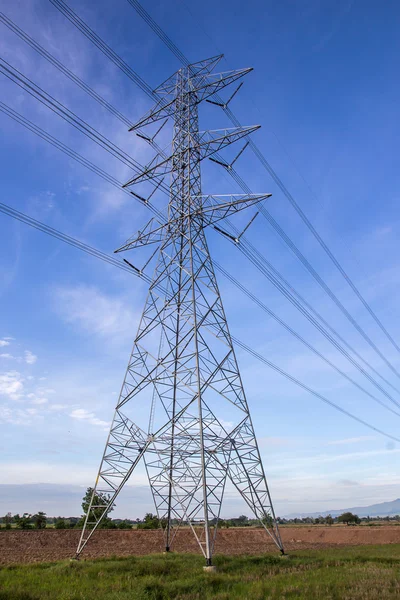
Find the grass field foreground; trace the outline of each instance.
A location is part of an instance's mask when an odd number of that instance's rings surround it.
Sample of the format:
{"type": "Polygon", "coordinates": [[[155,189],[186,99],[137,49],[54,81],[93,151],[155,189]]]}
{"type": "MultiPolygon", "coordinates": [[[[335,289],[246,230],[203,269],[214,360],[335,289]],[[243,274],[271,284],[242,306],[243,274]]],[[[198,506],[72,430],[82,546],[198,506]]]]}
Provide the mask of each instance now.
{"type": "Polygon", "coordinates": [[[286,559],[271,555],[239,557],[217,556],[214,561],[219,570],[214,574],[204,573],[202,567],[204,562],[200,556],[185,554],[156,555],[102,560],[48,563],[8,566],[0,569],[0,600],[171,600],[230,600],[239,598],[247,600],[282,599],[317,600],[363,600],[400,598],[400,545],[364,546],[297,552],[286,559]]]}

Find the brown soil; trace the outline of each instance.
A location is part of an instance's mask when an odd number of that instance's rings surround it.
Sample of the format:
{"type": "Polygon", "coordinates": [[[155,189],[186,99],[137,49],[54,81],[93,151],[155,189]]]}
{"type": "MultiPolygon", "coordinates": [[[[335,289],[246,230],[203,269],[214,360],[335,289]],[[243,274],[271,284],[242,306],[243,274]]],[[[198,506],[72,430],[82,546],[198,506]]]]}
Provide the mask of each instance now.
{"type": "MultiPolygon", "coordinates": [[[[72,558],[75,553],[80,534],[80,530],[61,530],[48,529],[40,531],[29,531],[13,530],[0,532],[0,564],[5,564],[50,561],[72,558]]],[[[311,527],[281,527],[281,535],[285,548],[288,552],[300,549],[312,549],[342,545],[354,545],[400,543],[400,527],[381,526],[377,527],[311,527]]],[[[162,531],[142,530],[100,530],[95,533],[82,554],[82,558],[93,558],[117,556],[142,555],[164,551],[162,531]]],[[[237,554],[259,554],[267,552],[276,552],[276,548],[262,529],[240,528],[242,529],[223,529],[218,532],[215,553],[230,555],[237,554]]],[[[199,548],[192,532],[188,529],[181,529],[175,537],[173,551],[199,553],[199,548]]]]}

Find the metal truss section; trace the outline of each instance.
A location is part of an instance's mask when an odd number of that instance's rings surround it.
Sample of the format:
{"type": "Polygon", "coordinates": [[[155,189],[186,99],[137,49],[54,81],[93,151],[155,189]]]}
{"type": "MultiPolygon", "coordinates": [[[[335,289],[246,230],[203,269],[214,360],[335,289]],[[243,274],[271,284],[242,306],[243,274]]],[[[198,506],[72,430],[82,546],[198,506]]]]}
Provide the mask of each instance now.
{"type": "Polygon", "coordinates": [[[214,57],[181,69],[156,90],[163,98],[137,125],[143,126],[165,116],[174,118],[172,153],[169,159],[158,154],[144,171],[125,185],[170,173],[170,199],[165,220],[152,220],[140,231],[126,242],[117,252],[158,244],[158,257],[122,387],[77,551],[77,557],[114,504],[119,493],[141,461],[147,474],[157,513],[164,527],[165,547],[169,551],[181,523],[189,524],[208,565],[212,565],[212,559],[226,483],[230,481],[265,528],[282,553],[283,548],[226,318],[205,235],[206,227],[268,198],[271,194],[215,196],[202,194],[200,166],[202,159],[254,131],[257,127],[201,132],[198,126],[198,106],[202,100],[247,73],[249,69],[213,75],[212,70],[222,57],[214,57]]]}
{"type": "MultiPolygon", "coordinates": [[[[249,68],[215,74],[211,74],[211,70],[218,61],[212,60],[193,64],[188,67],[188,84],[187,92],[194,95],[196,104],[219,92],[222,89],[253,70],[249,68]]],[[[172,117],[176,117],[177,104],[179,100],[176,94],[177,86],[183,70],[179,70],[168,80],[158,88],[155,91],[162,96],[153,108],[141,119],[130,128],[129,131],[135,130],[164,118],[172,117]]]]}
{"type": "MultiPolygon", "coordinates": [[[[198,132],[196,137],[190,135],[188,142],[190,150],[199,155],[199,161],[207,158],[218,152],[225,147],[256,131],[261,126],[240,127],[221,130],[198,132]]],[[[166,158],[161,154],[157,154],[144,170],[126,183],[123,187],[129,187],[130,185],[159,177],[163,177],[175,169],[177,164],[182,161],[177,150],[170,156],[166,158]]],[[[187,150],[183,150],[185,155],[187,150]]]]}
{"type": "Polygon", "coordinates": [[[203,227],[213,225],[219,221],[270,197],[271,194],[253,194],[249,195],[231,195],[227,197],[232,199],[228,202],[216,203],[215,200],[220,198],[224,200],[227,196],[200,196],[204,204],[201,208],[196,208],[191,211],[191,206],[188,213],[184,213],[178,218],[162,224],[154,218],[149,221],[143,230],[131,238],[121,247],[114,251],[117,253],[143,246],[161,242],[166,234],[173,235],[183,235],[186,219],[196,217],[202,217],[203,227]],[[153,223],[159,226],[152,229],[153,223]]]}

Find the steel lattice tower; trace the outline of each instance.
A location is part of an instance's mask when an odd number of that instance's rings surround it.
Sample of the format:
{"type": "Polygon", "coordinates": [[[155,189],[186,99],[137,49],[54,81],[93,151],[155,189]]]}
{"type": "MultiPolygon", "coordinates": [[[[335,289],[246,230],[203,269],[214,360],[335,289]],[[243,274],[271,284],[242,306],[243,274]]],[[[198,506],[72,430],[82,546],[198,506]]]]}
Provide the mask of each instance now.
{"type": "Polygon", "coordinates": [[[150,221],[144,229],[117,251],[128,250],[150,244],[158,244],[158,258],[119,398],[77,551],[78,556],[113,504],[118,494],[140,461],[144,461],[158,516],[165,522],[165,549],[170,549],[178,527],[171,527],[171,520],[189,523],[207,562],[211,563],[225,485],[228,478],[282,552],[283,548],[224,310],[205,236],[205,228],[267,197],[271,194],[221,197],[202,195],[200,162],[224,147],[248,135],[259,127],[250,127],[200,132],[198,125],[198,104],[252,70],[246,69],[218,74],[211,73],[221,57],[215,57],[181,69],[154,91],[159,99],[153,109],[130,130],[170,117],[174,122],[171,156],[159,153],[147,167],[124,186],[130,187],[146,180],[158,186],[168,173],[171,179],[168,217],[164,222],[150,221]]]}

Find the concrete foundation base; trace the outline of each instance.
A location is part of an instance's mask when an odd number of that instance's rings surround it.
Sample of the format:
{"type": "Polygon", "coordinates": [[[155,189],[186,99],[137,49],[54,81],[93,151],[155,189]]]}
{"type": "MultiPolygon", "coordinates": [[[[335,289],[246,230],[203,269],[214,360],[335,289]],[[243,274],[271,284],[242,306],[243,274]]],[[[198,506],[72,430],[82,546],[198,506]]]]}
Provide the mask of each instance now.
{"type": "Polygon", "coordinates": [[[215,573],[217,571],[217,567],[215,566],[203,566],[203,571],[206,572],[211,573],[215,573]]]}
{"type": "Polygon", "coordinates": [[[287,554],[281,554],[280,557],[282,559],[288,559],[291,557],[287,554]]]}

